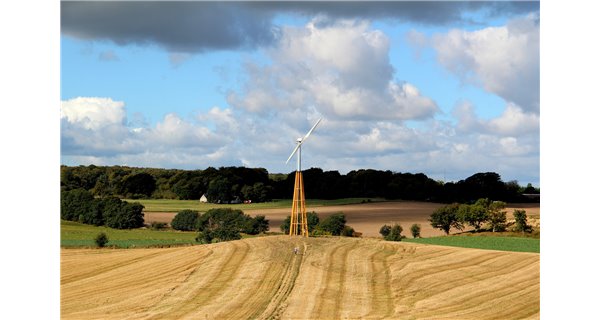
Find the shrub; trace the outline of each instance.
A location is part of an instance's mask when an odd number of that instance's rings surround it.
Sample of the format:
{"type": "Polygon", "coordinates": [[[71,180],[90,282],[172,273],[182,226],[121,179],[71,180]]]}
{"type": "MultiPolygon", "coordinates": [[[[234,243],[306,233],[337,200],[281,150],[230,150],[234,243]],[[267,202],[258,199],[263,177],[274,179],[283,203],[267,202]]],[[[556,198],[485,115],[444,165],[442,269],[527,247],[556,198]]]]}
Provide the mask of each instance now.
{"type": "Polygon", "coordinates": [[[527,224],[527,218],[526,211],[524,210],[519,210],[515,209],[513,213],[513,215],[515,219],[515,224],[514,231],[517,232],[524,232],[522,233],[528,232],[532,232],[532,228],[531,226],[527,224]]]}
{"type": "Polygon", "coordinates": [[[204,237],[208,237],[217,241],[227,241],[241,239],[240,232],[247,232],[252,218],[248,215],[244,214],[242,210],[227,208],[208,209],[208,211],[200,216],[198,226],[204,237]]]}
{"type": "Polygon", "coordinates": [[[269,230],[269,220],[265,219],[265,215],[258,215],[253,218],[248,219],[246,228],[243,233],[254,235],[258,234],[263,233],[269,230]]]}
{"type": "Polygon", "coordinates": [[[394,224],[391,228],[389,234],[383,238],[388,241],[402,241],[400,240],[404,237],[400,234],[403,230],[403,228],[398,224],[394,224]]]}
{"type": "Polygon", "coordinates": [[[285,234],[289,234],[290,229],[291,217],[292,216],[287,216],[284,220],[280,226],[281,231],[285,234]]]}
{"type": "Polygon", "coordinates": [[[194,231],[198,230],[199,219],[199,215],[198,211],[192,210],[182,210],[175,215],[171,222],[171,227],[176,230],[185,231],[194,231]]]}
{"type": "Polygon", "coordinates": [[[212,243],[212,237],[210,232],[206,231],[204,232],[199,232],[198,236],[195,239],[196,241],[204,244],[208,244],[212,243]]]}
{"type": "Polygon", "coordinates": [[[420,237],[421,228],[420,224],[413,224],[411,227],[411,233],[414,239],[420,237]]]}
{"type": "Polygon", "coordinates": [[[311,234],[313,236],[330,236],[332,235],[331,232],[325,231],[321,229],[318,227],[316,227],[311,234]]]}
{"type": "MultiPolygon", "coordinates": [[[[307,213],[307,225],[309,234],[312,234],[316,229],[319,224],[320,220],[317,213],[313,211],[307,213]]],[[[292,217],[288,216],[284,220],[280,226],[281,231],[285,234],[289,234],[290,228],[291,218],[292,217]]],[[[298,229],[298,234],[300,234],[300,229],[298,229]]]]}
{"type": "Polygon", "coordinates": [[[111,228],[124,229],[129,229],[142,227],[144,225],[143,210],[144,206],[137,202],[129,203],[125,201],[121,201],[119,198],[113,197],[109,197],[102,200],[104,204],[103,216],[105,223],[105,225],[111,228]]]}
{"type": "Polygon", "coordinates": [[[354,229],[352,227],[348,226],[344,226],[343,231],[342,229],[341,235],[347,237],[353,237],[354,235],[354,229]]]}
{"type": "Polygon", "coordinates": [[[390,226],[386,224],[381,227],[379,232],[384,238],[389,235],[389,234],[391,230],[391,226],[390,226]]]}
{"type": "Polygon", "coordinates": [[[159,222],[153,221],[150,226],[152,230],[159,230],[163,229],[167,227],[167,223],[161,222],[159,222]]]}
{"type": "MultiPolygon", "coordinates": [[[[237,240],[241,239],[241,233],[232,226],[224,225],[220,225],[215,228],[209,231],[208,236],[217,241],[215,242],[228,241],[237,240]]],[[[203,231],[206,233],[208,230],[203,231]]]]}
{"type": "Polygon", "coordinates": [[[107,244],[109,240],[107,235],[103,232],[100,232],[95,238],[95,242],[98,247],[103,247],[107,244]]]}
{"type": "Polygon", "coordinates": [[[307,224],[309,233],[312,233],[320,222],[320,220],[317,213],[313,211],[307,213],[307,224]]]}
{"type": "Polygon", "coordinates": [[[345,216],[342,212],[338,212],[331,215],[326,218],[319,223],[319,227],[324,231],[329,232],[333,235],[337,236],[341,235],[345,225],[346,221],[345,216]]]}

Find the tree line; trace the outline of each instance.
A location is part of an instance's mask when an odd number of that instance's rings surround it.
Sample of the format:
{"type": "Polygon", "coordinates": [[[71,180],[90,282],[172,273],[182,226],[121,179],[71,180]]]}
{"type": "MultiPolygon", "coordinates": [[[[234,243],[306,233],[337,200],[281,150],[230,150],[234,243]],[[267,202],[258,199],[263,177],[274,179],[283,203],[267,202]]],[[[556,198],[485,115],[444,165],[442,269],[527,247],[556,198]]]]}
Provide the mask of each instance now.
{"type": "Polygon", "coordinates": [[[95,198],[89,191],[82,189],[75,189],[61,192],[61,219],[71,221],[98,226],[105,226],[118,229],[129,229],[142,227],[144,224],[144,216],[143,212],[144,206],[137,202],[131,203],[122,200],[117,197],[111,196],[100,198],[95,198]]]}
{"type": "MultiPolygon", "coordinates": [[[[230,167],[210,168],[202,170],[191,170],[129,167],[125,166],[67,166],[61,165],[61,191],[67,191],[82,188],[96,197],[116,196],[120,198],[137,199],[145,198],[195,200],[206,194],[209,202],[225,202],[249,200],[253,202],[263,202],[275,199],[286,199],[292,197],[295,178],[295,171],[288,174],[270,174],[263,168],[230,167]]],[[[539,194],[539,189],[531,186],[522,187],[515,181],[503,182],[499,174],[492,172],[477,173],[463,180],[456,182],[445,182],[433,180],[422,173],[406,173],[368,169],[353,170],[344,175],[336,171],[324,171],[319,168],[311,168],[303,171],[306,198],[319,199],[332,199],[362,197],[426,201],[449,203],[457,202],[463,203],[483,198],[489,198],[507,202],[525,202],[540,201],[527,198],[524,194],[539,194]]]]}
{"type": "MultiPolygon", "coordinates": [[[[481,198],[473,203],[454,203],[446,205],[435,210],[430,216],[429,220],[432,227],[442,230],[448,235],[451,229],[454,228],[461,231],[468,225],[474,228],[474,232],[486,231],[499,232],[506,231],[509,225],[507,221],[506,203],[502,201],[493,201],[487,198],[481,198]]],[[[533,227],[527,224],[527,216],[525,210],[514,209],[513,216],[515,220],[512,230],[513,232],[532,233],[533,227]]]]}

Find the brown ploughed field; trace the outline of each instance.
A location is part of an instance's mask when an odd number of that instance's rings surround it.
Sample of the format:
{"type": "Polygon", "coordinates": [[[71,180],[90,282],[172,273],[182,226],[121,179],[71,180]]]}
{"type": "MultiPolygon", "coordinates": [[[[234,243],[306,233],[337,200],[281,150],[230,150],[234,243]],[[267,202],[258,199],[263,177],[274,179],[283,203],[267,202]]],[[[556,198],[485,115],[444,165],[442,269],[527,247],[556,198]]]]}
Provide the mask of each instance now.
{"type": "MultiPolygon", "coordinates": [[[[307,211],[316,211],[321,219],[336,212],[342,212],[346,215],[347,225],[353,227],[355,231],[362,233],[364,237],[380,237],[379,231],[382,225],[398,223],[403,227],[405,235],[410,235],[410,226],[415,223],[421,224],[421,237],[441,236],[445,234],[441,230],[432,228],[428,220],[432,212],[445,204],[425,202],[407,201],[391,201],[389,202],[379,202],[360,204],[316,207],[314,208],[308,207],[307,211]]],[[[264,215],[269,221],[271,231],[280,231],[279,227],[285,218],[290,215],[291,208],[281,208],[277,209],[246,210],[243,212],[251,216],[264,215]]],[[[506,209],[508,221],[512,219],[514,209],[525,209],[528,217],[528,223],[534,225],[539,222],[540,208],[539,204],[508,204],[506,209]]],[[[175,215],[175,212],[145,212],[146,224],[154,221],[170,223],[175,215]]]]}
{"type": "Polygon", "coordinates": [[[540,315],[540,255],[536,254],[425,245],[402,242],[387,242],[377,239],[344,238],[340,237],[306,238],[283,236],[270,236],[214,244],[172,248],[134,249],[61,249],[61,319],[70,319],[538,319],[540,315]],[[294,254],[293,247],[299,247],[300,253],[294,254]]]}

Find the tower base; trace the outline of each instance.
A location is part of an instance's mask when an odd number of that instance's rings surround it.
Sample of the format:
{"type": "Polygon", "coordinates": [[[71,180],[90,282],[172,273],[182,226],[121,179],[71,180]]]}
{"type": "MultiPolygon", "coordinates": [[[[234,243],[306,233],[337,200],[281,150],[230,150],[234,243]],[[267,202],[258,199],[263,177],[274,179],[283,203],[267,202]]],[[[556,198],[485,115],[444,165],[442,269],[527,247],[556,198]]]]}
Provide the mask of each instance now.
{"type": "Polygon", "coordinates": [[[292,236],[299,235],[307,237],[309,236],[308,230],[306,208],[302,172],[300,171],[296,171],[294,191],[293,197],[291,217],[290,224],[290,230],[289,235],[292,236]]]}

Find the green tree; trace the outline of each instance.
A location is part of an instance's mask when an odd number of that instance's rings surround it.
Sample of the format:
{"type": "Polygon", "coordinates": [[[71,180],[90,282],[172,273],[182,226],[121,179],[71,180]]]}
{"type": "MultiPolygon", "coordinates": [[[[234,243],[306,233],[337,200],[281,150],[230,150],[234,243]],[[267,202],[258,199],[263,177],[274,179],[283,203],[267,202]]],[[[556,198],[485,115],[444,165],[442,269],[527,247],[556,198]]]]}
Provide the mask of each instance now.
{"type": "Polygon", "coordinates": [[[61,219],[72,221],[78,221],[80,215],[87,216],[92,208],[92,204],[94,200],[94,198],[92,194],[86,190],[81,188],[68,191],[61,192],[61,219]]]}
{"type": "Polygon", "coordinates": [[[386,224],[380,228],[379,232],[384,238],[388,236],[391,231],[391,226],[390,226],[386,224]]]}
{"type": "Polygon", "coordinates": [[[289,234],[291,221],[291,216],[287,216],[283,221],[281,225],[280,226],[281,231],[285,234],[289,234]]]}
{"type": "Polygon", "coordinates": [[[271,195],[273,191],[273,187],[266,185],[262,182],[256,182],[253,186],[248,185],[244,185],[241,189],[241,193],[243,198],[247,200],[252,200],[252,202],[265,202],[271,200],[271,195]]]}
{"type": "Polygon", "coordinates": [[[109,240],[107,235],[103,232],[101,232],[94,238],[95,242],[98,247],[103,247],[107,244],[109,240]]]}
{"type": "Polygon", "coordinates": [[[451,228],[453,227],[461,231],[464,227],[460,221],[457,216],[457,212],[460,204],[455,203],[453,204],[447,205],[439,208],[432,213],[429,220],[432,226],[433,227],[442,230],[448,235],[451,228]]]}
{"type": "Polygon", "coordinates": [[[413,224],[411,227],[411,233],[414,239],[420,237],[421,228],[420,224],[413,224]]]}
{"type": "Polygon", "coordinates": [[[403,228],[398,224],[394,224],[391,228],[389,234],[383,238],[387,241],[402,241],[400,240],[404,237],[400,234],[403,230],[403,228]]]}
{"type": "Polygon", "coordinates": [[[257,233],[264,233],[268,231],[269,231],[269,220],[266,219],[264,215],[258,215],[254,217],[255,226],[257,233]]]}
{"type": "Polygon", "coordinates": [[[105,222],[105,225],[111,228],[122,229],[129,229],[142,227],[144,223],[144,215],[143,210],[144,206],[136,202],[130,203],[123,201],[116,197],[106,197],[108,198],[102,199],[104,208],[103,214],[103,218],[105,222]]]}
{"type": "Polygon", "coordinates": [[[506,203],[501,201],[495,201],[490,204],[488,211],[489,218],[488,222],[493,232],[500,231],[504,231],[506,227],[506,222],[507,220],[506,215],[506,211],[502,211],[506,207],[506,203]]]}
{"type": "Polygon", "coordinates": [[[149,197],[153,193],[156,188],[156,183],[155,178],[151,175],[145,172],[141,172],[128,175],[123,180],[121,186],[121,194],[128,197],[134,198],[145,197],[149,197]]]}
{"type": "Polygon", "coordinates": [[[239,231],[234,227],[221,222],[218,222],[210,231],[210,236],[218,242],[227,241],[237,240],[241,239],[241,235],[239,231]]]}
{"type": "Polygon", "coordinates": [[[105,224],[103,217],[104,203],[101,199],[94,199],[91,204],[87,214],[83,215],[80,215],[80,223],[88,224],[97,226],[101,226],[105,224]]]}
{"type": "Polygon", "coordinates": [[[317,213],[313,211],[307,213],[307,222],[308,232],[311,233],[313,232],[318,225],[320,221],[320,220],[317,213]]]}
{"type": "Polygon", "coordinates": [[[198,230],[199,219],[199,215],[198,211],[192,210],[182,210],[175,215],[171,222],[171,227],[176,230],[185,231],[194,231],[198,230]]]}
{"type": "Polygon", "coordinates": [[[245,214],[240,209],[224,208],[217,208],[209,210],[200,216],[199,221],[199,231],[205,236],[207,232],[210,238],[219,241],[228,241],[242,238],[240,232],[244,232],[248,231],[249,223],[252,219],[251,217],[245,214]]]}
{"type": "Polygon", "coordinates": [[[527,217],[526,212],[525,210],[521,210],[515,209],[513,213],[513,215],[515,219],[515,224],[514,231],[523,233],[532,231],[532,227],[531,226],[527,224],[527,217]]]}
{"type": "Polygon", "coordinates": [[[207,191],[206,195],[209,202],[214,203],[222,202],[227,203],[232,199],[231,192],[232,185],[227,178],[220,177],[210,181],[207,191]]]}
{"type": "Polygon", "coordinates": [[[471,205],[463,204],[459,205],[457,213],[457,216],[460,221],[466,223],[471,226],[474,227],[478,233],[483,223],[485,223],[488,219],[488,210],[487,199],[479,199],[476,203],[471,205]]]}
{"type": "Polygon", "coordinates": [[[104,197],[109,195],[112,194],[112,190],[111,190],[108,177],[106,174],[101,174],[98,178],[94,187],[91,191],[94,195],[100,197],[104,197]]]}
{"type": "MultiPolygon", "coordinates": [[[[312,234],[316,229],[320,222],[320,220],[317,213],[313,211],[307,213],[307,225],[309,234],[312,234]]],[[[287,216],[284,220],[280,226],[281,231],[285,234],[289,234],[290,229],[291,217],[287,216]]],[[[298,234],[300,234],[300,226],[298,226],[298,234]]]]}
{"type": "Polygon", "coordinates": [[[269,222],[265,217],[264,215],[257,215],[256,217],[247,219],[246,224],[246,228],[242,231],[247,234],[254,235],[258,234],[263,233],[269,230],[269,222]]]}
{"type": "Polygon", "coordinates": [[[199,232],[199,233],[195,240],[198,242],[205,244],[209,244],[212,243],[212,239],[213,239],[210,231],[206,230],[207,231],[199,232]]]}
{"type": "Polygon", "coordinates": [[[345,225],[346,221],[345,216],[342,212],[338,212],[331,215],[322,220],[319,224],[320,229],[326,232],[330,232],[333,235],[337,236],[341,235],[345,225]]]}

